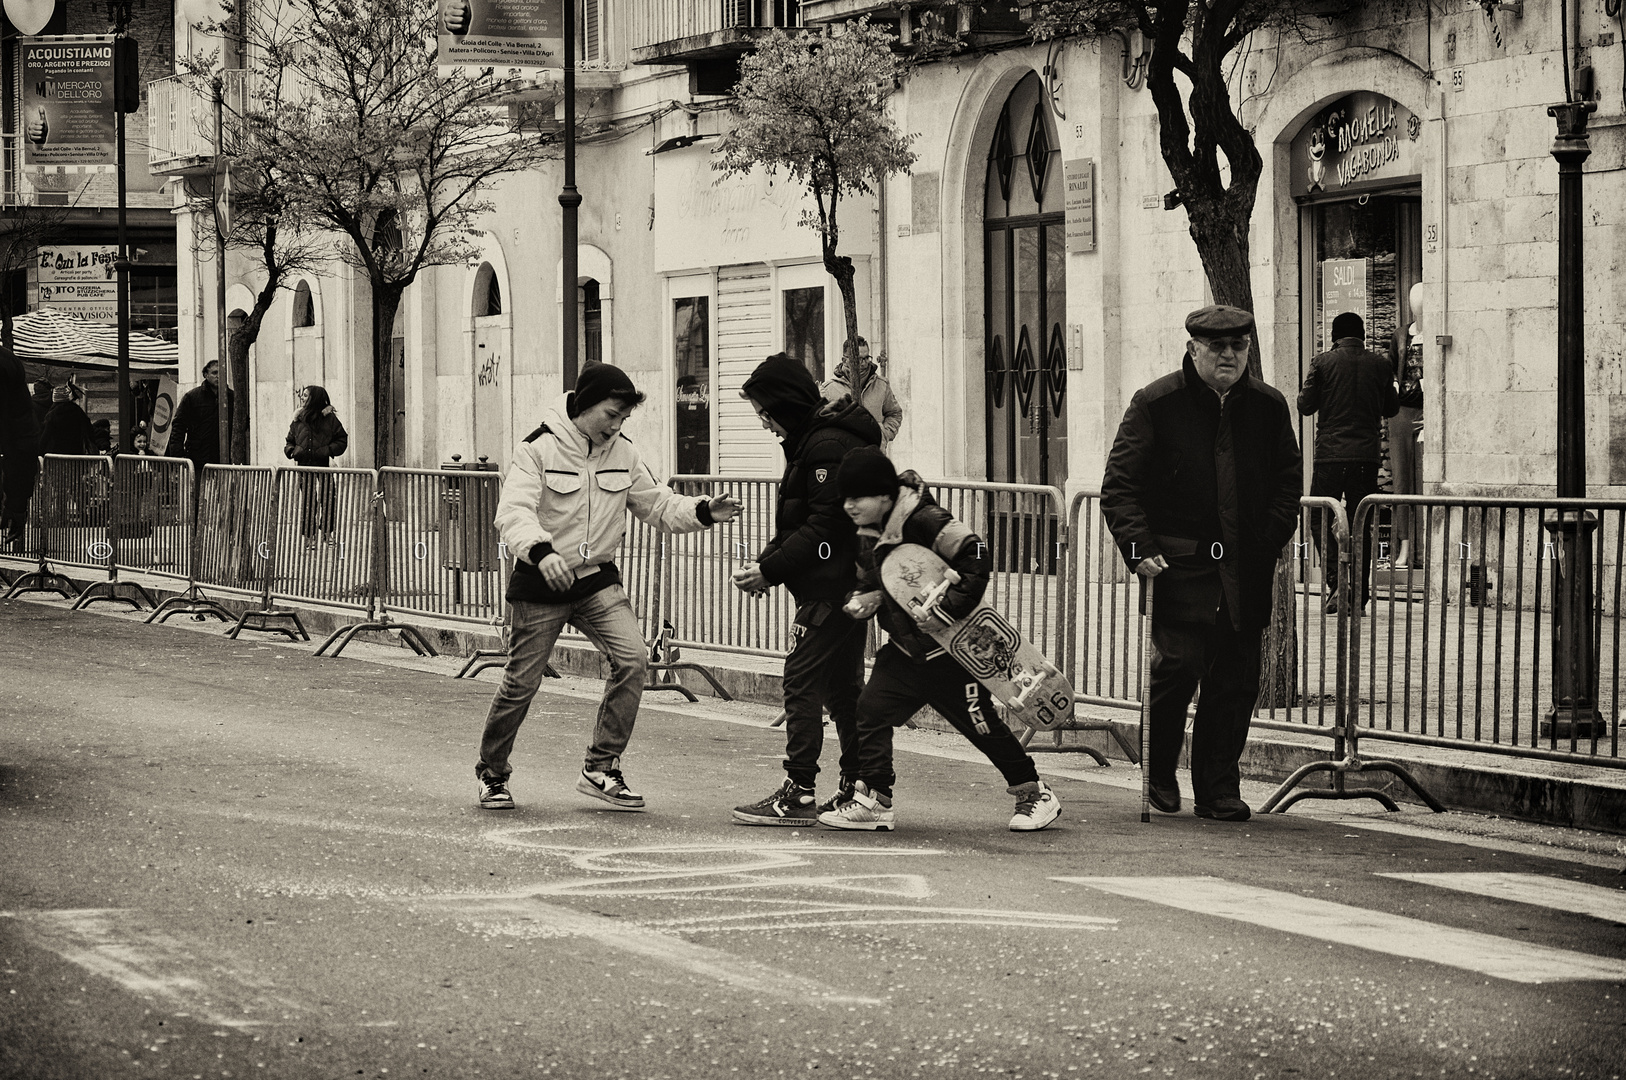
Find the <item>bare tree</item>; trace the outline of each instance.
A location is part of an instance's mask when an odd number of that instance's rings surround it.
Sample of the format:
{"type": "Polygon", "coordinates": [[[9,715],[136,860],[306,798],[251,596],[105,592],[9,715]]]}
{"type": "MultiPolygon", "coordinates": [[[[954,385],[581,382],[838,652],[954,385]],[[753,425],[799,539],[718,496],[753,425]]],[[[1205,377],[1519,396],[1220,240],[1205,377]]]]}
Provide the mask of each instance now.
{"type": "Polygon", "coordinates": [[[860,19],[832,37],[772,31],[758,41],[754,52],[742,60],[740,78],[735,88],[737,123],[725,138],[716,168],[728,176],[745,174],[760,166],[771,174],[782,170],[812,193],[815,205],[801,223],[819,232],[824,269],[836,280],[843,302],[846,330],[843,358],[852,361],[858,333],[853,261],[840,252],[838,210],[842,196],[868,194],[889,176],[909,169],[917,156],[908,149],[913,137],[900,134],[886,106],[902,73],[902,63],[893,51],[891,34],[860,19]]]}
{"type": "Polygon", "coordinates": [[[554,153],[549,141],[519,129],[535,106],[505,107],[502,82],[460,71],[442,77],[437,70],[436,35],[439,6],[432,0],[234,0],[230,13],[241,21],[254,91],[245,122],[245,143],[283,214],[291,214],[302,235],[322,237],[325,253],[365,273],[370,289],[375,462],[391,461],[394,424],[391,336],[402,295],[425,267],[461,262],[473,254],[477,221],[492,208],[486,193],[501,178],[533,167],[554,153]]]}

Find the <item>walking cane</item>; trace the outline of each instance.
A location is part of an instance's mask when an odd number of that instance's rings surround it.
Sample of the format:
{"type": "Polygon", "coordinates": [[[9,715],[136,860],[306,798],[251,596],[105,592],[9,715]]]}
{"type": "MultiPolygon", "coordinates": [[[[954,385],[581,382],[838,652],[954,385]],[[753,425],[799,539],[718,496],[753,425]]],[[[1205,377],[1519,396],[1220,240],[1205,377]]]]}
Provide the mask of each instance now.
{"type": "Polygon", "coordinates": [[[1145,577],[1145,596],[1140,656],[1140,684],[1141,698],[1140,723],[1141,823],[1150,823],[1150,781],[1149,762],[1150,740],[1150,717],[1149,666],[1150,642],[1153,608],[1154,579],[1145,577]]]}

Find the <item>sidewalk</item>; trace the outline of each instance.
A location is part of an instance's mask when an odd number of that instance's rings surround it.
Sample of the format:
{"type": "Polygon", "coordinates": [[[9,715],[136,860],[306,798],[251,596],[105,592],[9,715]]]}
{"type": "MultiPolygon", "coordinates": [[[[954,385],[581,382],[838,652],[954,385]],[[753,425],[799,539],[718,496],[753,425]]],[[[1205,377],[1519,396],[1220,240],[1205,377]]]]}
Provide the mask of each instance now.
{"type": "MultiPolygon", "coordinates": [[[[1389,759],[1405,767],[1422,786],[1448,808],[1571,828],[1626,834],[1626,769],[1527,759],[1480,752],[1405,744],[1368,737],[1361,739],[1361,755],[1365,760],[1389,759]]],[[[1305,764],[1329,759],[1332,740],[1310,728],[1302,733],[1255,726],[1242,759],[1242,774],[1252,782],[1279,783],[1305,764]]],[[[769,705],[781,703],[781,662],[778,658],[684,649],[679,661],[701,665],[736,699],[769,705]]],[[[443,655],[461,656],[502,647],[496,626],[416,619],[411,621],[443,655]]],[[[1072,754],[1079,769],[1097,768],[1081,748],[1090,745],[1110,759],[1109,768],[1124,768],[1128,763],[1117,739],[1105,731],[1034,735],[1029,750],[1072,754]]],[[[590,678],[605,678],[608,666],[584,639],[561,638],[552,662],[561,674],[590,678]]],[[[316,643],[340,627],[359,621],[358,613],[279,602],[279,609],[295,611],[316,643]]],[[[1127,745],[1137,744],[1138,717],[1132,710],[1080,704],[1079,718],[1113,723],[1127,745]]],[[[1388,773],[1348,774],[1347,790],[1380,790],[1400,803],[1418,803],[1406,785],[1388,773]]],[[[141,583],[158,602],[180,591],[174,579],[123,573],[120,580],[141,583]]],[[[691,670],[677,673],[682,684],[704,698],[714,694],[707,680],[691,670]]],[[[919,728],[948,732],[949,726],[928,709],[914,719],[919,728]]],[[[209,590],[227,608],[237,613],[258,605],[209,590]]],[[[0,567],[12,578],[27,568],[20,560],[0,556],[0,567]]],[[[399,646],[395,636],[369,632],[355,640],[399,646]]],[[[1310,776],[1302,787],[1327,789],[1329,773],[1310,776]]],[[[65,571],[81,588],[90,581],[80,570],[65,571]]],[[[1361,799],[1355,806],[1375,807],[1373,800],[1361,799]]],[[[677,700],[676,693],[660,693],[661,700],[677,700]]]]}

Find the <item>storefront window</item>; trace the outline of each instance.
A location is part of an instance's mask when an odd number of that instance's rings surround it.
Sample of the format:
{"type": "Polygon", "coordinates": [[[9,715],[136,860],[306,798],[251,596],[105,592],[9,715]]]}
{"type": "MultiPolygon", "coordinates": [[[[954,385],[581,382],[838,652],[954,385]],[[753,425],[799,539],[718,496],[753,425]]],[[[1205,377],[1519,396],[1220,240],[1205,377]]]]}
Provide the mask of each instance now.
{"type": "Polygon", "coordinates": [[[783,293],[784,313],[784,350],[788,356],[801,361],[817,382],[825,382],[824,339],[824,289],[820,287],[785,289],[783,293]]]}
{"type": "Polygon", "coordinates": [[[709,297],[678,297],[673,303],[674,352],[676,376],[676,471],[680,474],[708,474],[711,468],[710,409],[711,368],[709,338],[709,297]]]}

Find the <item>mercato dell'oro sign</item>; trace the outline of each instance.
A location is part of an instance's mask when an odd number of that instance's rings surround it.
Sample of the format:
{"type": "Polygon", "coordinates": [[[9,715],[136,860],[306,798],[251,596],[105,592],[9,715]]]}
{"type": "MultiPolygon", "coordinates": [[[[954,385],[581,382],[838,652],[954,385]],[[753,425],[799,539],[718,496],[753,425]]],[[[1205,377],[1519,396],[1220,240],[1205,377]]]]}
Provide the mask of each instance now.
{"type": "Polygon", "coordinates": [[[1421,120],[1400,104],[1387,97],[1369,92],[1358,92],[1331,102],[1317,111],[1295,137],[1291,145],[1292,176],[1291,194],[1299,198],[1367,190],[1421,177],[1418,148],[1422,128],[1421,120]]]}

